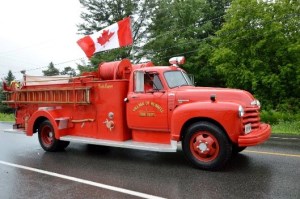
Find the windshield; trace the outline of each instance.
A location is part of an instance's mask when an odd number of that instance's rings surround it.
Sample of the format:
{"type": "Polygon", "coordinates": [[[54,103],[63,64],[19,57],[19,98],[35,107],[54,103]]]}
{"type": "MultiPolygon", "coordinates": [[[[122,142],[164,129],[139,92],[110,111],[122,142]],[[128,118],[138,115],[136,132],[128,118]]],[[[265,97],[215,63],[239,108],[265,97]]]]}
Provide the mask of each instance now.
{"type": "Polygon", "coordinates": [[[172,88],[183,86],[191,86],[193,85],[190,79],[186,73],[182,71],[168,71],[164,73],[164,75],[169,87],[172,88]]]}

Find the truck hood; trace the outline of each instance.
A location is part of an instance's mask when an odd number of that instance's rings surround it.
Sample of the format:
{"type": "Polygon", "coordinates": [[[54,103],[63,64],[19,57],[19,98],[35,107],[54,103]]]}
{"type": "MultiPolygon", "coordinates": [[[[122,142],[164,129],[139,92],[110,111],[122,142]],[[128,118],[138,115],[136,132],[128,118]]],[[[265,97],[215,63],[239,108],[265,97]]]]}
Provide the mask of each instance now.
{"type": "Polygon", "coordinates": [[[175,100],[180,104],[184,103],[188,103],[200,101],[204,102],[207,101],[211,101],[211,96],[214,95],[216,96],[216,102],[230,102],[237,103],[245,107],[249,107],[254,100],[254,98],[249,92],[242,90],[236,89],[222,88],[200,87],[190,87],[185,86],[178,88],[172,89],[172,93],[176,94],[175,95],[175,100]]]}

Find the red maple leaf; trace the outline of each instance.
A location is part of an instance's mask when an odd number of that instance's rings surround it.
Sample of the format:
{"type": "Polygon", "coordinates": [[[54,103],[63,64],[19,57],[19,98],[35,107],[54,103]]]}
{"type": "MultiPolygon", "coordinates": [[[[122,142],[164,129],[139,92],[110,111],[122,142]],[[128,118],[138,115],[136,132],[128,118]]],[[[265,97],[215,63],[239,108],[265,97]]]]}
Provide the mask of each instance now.
{"type": "Polygon", "coordinates": [[[104,30],[102,34],[99,38],[97,38],[98,43],[102,45],[102,46],[105,45],[114,34],[114,32],[109,32],[109,30],[104,30]]]}

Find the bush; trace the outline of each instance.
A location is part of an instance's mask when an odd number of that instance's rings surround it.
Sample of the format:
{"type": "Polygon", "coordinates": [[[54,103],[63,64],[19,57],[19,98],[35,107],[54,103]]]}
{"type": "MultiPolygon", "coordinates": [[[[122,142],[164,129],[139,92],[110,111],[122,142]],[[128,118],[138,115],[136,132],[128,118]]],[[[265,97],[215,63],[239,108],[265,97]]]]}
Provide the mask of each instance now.
{"type": "Polygon", "coordinates": [[[300,121],[300,114],[294,114],[290,112],[281,112],[273,110],[269,110],[269,111],[264,110],[262,111],[261,112],[261,120],[266,123],[273,124],[277,124],[281,122],[287,122],[300,121]]]}
{"type": "Polygon", "coordinates": [[[272,133],[275,134],[283,134],[296,135],[300,135],[300,120],[296,121],[279,121],[279,123],[277,124],[272,125],[272,133]]]}
{"type": "Polygon", "coordinates": [[[5,92],[4,94],[2,87],[2,84],[0,84],[0,113],[5,113],[9,114],[14,113],[14,109],[10,107],[6,104],[5,104],[1,102],[6,100],[5,92]]]}

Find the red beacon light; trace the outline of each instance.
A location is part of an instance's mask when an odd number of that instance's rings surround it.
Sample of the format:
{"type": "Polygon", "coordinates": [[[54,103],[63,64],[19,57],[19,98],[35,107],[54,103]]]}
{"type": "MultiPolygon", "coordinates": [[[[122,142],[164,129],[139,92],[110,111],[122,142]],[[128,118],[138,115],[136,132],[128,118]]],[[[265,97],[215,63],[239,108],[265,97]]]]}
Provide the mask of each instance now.
{"type": "Polygon", "coordinates": [[[184,56],[181,56],[177,57],[173,57],[169,59],[169,63],[173,66],[179,67],[177,66],[180,65],[181,65],[185,63],[185,57],[184,56]]]}

